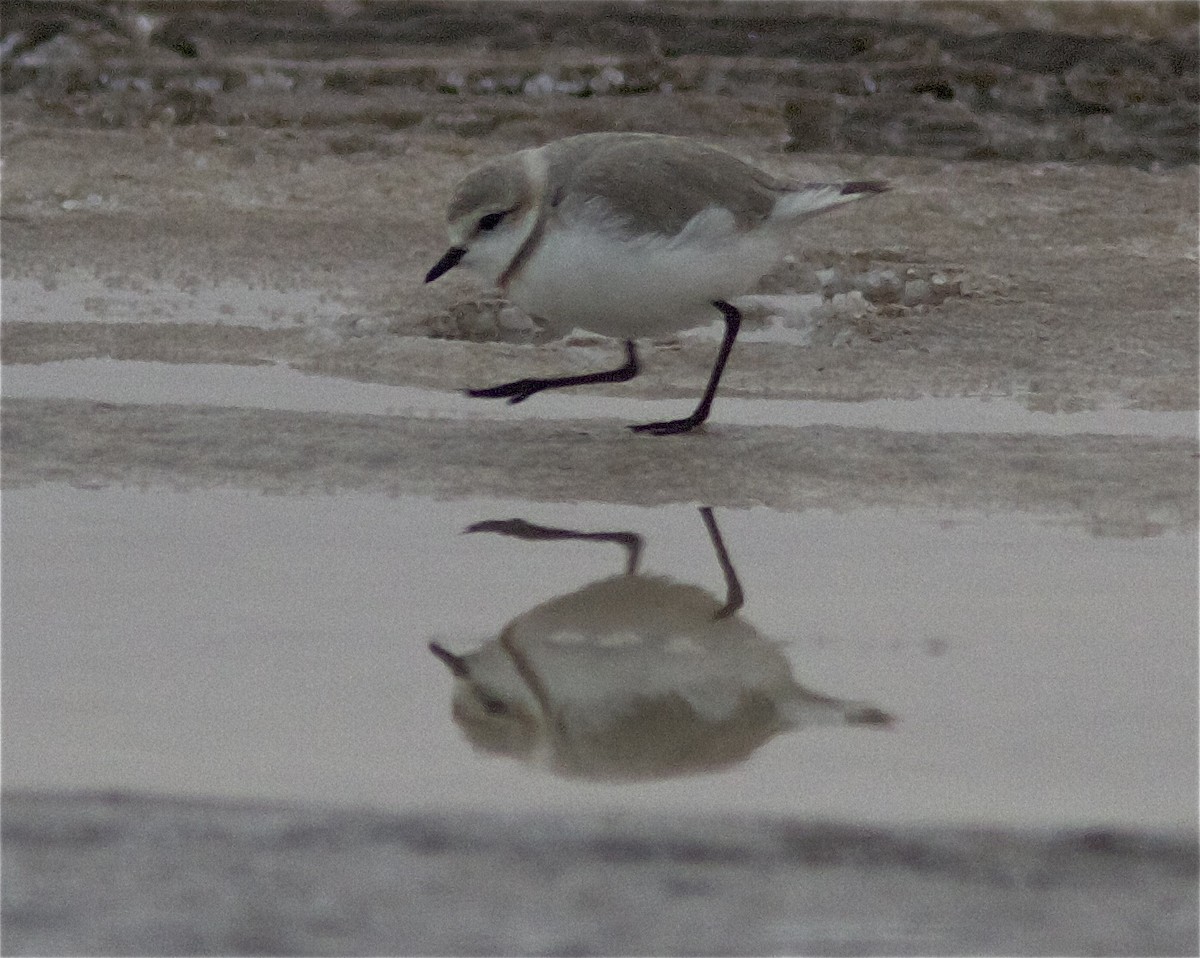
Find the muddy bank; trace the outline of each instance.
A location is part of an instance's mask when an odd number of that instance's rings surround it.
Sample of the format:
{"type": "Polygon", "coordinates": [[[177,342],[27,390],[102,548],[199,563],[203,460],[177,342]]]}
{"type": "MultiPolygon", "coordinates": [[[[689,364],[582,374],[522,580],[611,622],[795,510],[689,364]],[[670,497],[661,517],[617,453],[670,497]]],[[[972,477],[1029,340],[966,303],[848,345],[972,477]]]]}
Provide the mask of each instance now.
{"type": "MultiPolygon", "coordinates": [[[[562,368],[578,351],[562,344],[531,350],[528,327],[497,322],[498,305],[468,277],[424,287],[420,279],[443,245],[440,211],[450,180],[492,151],[483,143],[413,137],[401,162],[331,157],[319,141],[243,129],[223,140],[208,129],[183,132],[77,130],[8,138],[5,205],[4,360],[34,362],[89,356],[207,361],[288,361],[299,368],[360,379],[454,388],[562,368]],[[71,197],[100,197],[97,208],[73,208],[71,197]]],[[[722,385],[727,395],[783,395],[846,399],[980,393],[1014,395],[1041,409],[1120,403],[1178,410],[1196,407],[1196,184],[1193,171],[1153,174],[1102,167],[943,164],[858,157],[837,162],[849,174],[887,175],[895,192],[810,225],[793,264],[784,264],[763,283],[764,291],[844,296],[846,304],[830,311],[810,346],[740,343],[722,385]],[[852,284],[871,274],[943,283],[943,299],[924,303],[871,302],[871,288],[820,287],[821,270],[852,284]]],[[[705,381],[712,345],[649,350],[644,374],[625,389],[693,392],[705,381]]],[[[763,161],[782,172],[799,171],[795,161],[766,156],[763,161]]]]}
{"type": "Polygon", "coordinates": [[[1054,437],[921,434],[819,426],[785,430],[711,425],[705,432],[668,444],[629,434],[618,421],[462,422],[205,407],[138,406],[72,401],[7,400],[4,445],[7,484],[66,482],[81,486],[158,484],[178,488],[230,486],[273,492],[353,490],[443,497],[469,490],[474,494],[548,501],[591,500],[645,505],[695,501],[736,508],[764,505],[779,509],[937,506],[949,510],[1021,510],[1082,524],[1098,533],[1137,536],[1190,528],[1197,521],[1194,491],[1195,443],[1189,440],[1094,436],[1054,437]]]}
{"type": "Polygon", "coordinates": [[[923,829],[891,830],[769,821],[709,820],[687,826],[657,818],[585,824],[568,819],[378,814],[171,800],[124,794],[63,798],[12,793],[5,798],[5,883],[31,870],[38,880],[6,901],[6,950],[13,954],[154,953],[505,954],[753,954],[824,952],[907,954],[978,953],[1047,954],[1091,952],[1184,955],[1194,950],[1195,846],[1181,836],[1137,836],[1108,831],[1046,834],[923,829]],[[117,889],[107,879],[116,872],[129,879],[117,889]],[[69,925],[48,918],[59,913],[72,916],[69,925]]]}
{"type": "Polygon", "coordinates": [[[389,148],[380,132],[446,132],[487,137],[556,119],[570,129],[571,101],[590,100],[575,122],[601,110],[637,125],[639,111],[614,102],[669,100],[672,108],[652,116],[659,132],[717,133],[741,112],[741,132],[786,130],[787,148],[972,159],[1073,160],[1147,164],[1193,162],[1198,158],[1196,13],[1185,4],[1089,4],[1086,13],[1031,3],[941,9],[919,5],[856,3],[658,6],[613,3],[413,5],[298,3],[288,5],[147,3],[64,7],[27,0],[9,5],[3,87],[65,119],[103,127],[168,123],[299,127],[312,132],[342,132],[330,145],[339,154],[389,148]]]}

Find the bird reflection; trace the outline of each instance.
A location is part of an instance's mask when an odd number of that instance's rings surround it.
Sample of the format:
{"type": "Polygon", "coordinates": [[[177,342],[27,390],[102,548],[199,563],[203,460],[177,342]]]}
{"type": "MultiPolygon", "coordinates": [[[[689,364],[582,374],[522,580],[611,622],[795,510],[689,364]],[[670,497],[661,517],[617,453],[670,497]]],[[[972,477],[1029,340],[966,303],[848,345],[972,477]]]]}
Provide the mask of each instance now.
{"type": "Polygon", "coordinates": [[[454,674],[453,718],[477,749],[515,758],[567,777],[619,781],[671,777],[717,770],[741,762],[777,733],[817,725],[888,725],[892,716],[871,705],[822,695],[797,684],[784,654],[738,614],[743,604],[743,591],[710,508],[699,510],[725,580],[724,602],[698,587],[638,571],[643,539],[633,532],[584,532],[538,526],[521,519],[484,521],[470,526],[467,532],[490,532],[531,541],[575,540],[618,544],[626,553],[625,571],[545,602],[514,618],[496,639],[463,656],[432,642],[429,648],[454,674]]]}

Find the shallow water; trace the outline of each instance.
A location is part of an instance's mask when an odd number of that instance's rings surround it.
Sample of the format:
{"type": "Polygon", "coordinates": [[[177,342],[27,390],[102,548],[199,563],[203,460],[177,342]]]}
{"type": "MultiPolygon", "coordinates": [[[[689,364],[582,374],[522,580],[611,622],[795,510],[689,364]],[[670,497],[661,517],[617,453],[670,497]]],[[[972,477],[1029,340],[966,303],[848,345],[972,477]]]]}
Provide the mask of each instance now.
{"type": "MultiPolygon", "coordinates": [[[[626,570],[626,550],[610,542],[529,540],[463,529],[479,521],[517,517],[558,529],[635,532],[644,538],[639,571],[701,588],[715,607],[725,600],[724,579],[698,509],[685,505],[653,509],[472,499],[456,502],[357,495],[270,497],[239,492],[85,491],[46,485],[5,491],[5,788],[132,789],[179,795],[309,801],[397,810],[782,813],[863,822],[1196,827],[1195,538],[1182,535],[1110,541],[1022,518],[865,511],[848,514],[718,510],[715,519],[747,598],[735,619],[763,640],[733,667],[751,672],[776,642],[793,679],[815,694],[866,703],[896,717],[892,726],[827,725],[771,730],[723,770],[620,784],[571,778],[472,748],[451,717],[452,675],[426,647],[431,640],[460,655],[484,645],[535,606],[626,570]]],[[[604,708],[620,690],[592,671],[549,690],[559,704],[590,695],[604,708]]],[[[554,743],[545,729],[532,757],[544,762],[554,743]]]]}
{"type": "MultiPolygon", "coordinates": [[[[6,397],[87,399],[118,403],[201,405],[475,420],[566,419],[613,419],[648,421],[686,414],[694,404],[693,400],[664,401],[576,394],[560,391],[545,399],[513,406],[499,402],[483,402],[458,393],[367,383],[301,373],[284,365],[240,366],[84,359],[38,364],[8,364],[0,375],[0,388],[6,397]]],[[[1091,434],[1195,437],[1198,429],[1195,411],[1167,412],[1114,408],[1066,413],[1031,411],[1014,398],[998,397],[929,397],[917,400],[876,400],[854,403],[809,400],[717,399],[713,420],[736,425],[796,427],[821,424],[927,433],[1014,433],[1048,435],[1091,434]]]]}

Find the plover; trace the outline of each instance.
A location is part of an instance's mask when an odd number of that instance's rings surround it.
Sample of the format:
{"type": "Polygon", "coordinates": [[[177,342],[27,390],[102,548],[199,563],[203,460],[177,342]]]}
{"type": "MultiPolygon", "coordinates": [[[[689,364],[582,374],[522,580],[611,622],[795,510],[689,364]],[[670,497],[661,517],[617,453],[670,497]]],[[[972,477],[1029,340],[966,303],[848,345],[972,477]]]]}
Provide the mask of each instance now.
{"type": "Polygon", "coordinates": [[[684,433],[706,421],[742,317],[730,300],[748,291],[785,252],[794,225],[813,215],[889,188],[881,181],[787,183],[719,149],[683,137],[633,133],[596,133],[574,136],[501,157],[468,174],[455,188],[447,213],[451,246],[424,278],[430,283],[460,264],[494,283],[504,295],[554,334],[577,328],[624,339],[625,362],[616,369],[558,378],[529,378],[468,392],[472,396],[520,402],[543,390],[596,383],[628,381],[640,371],[635,339],[702,325],[716,308],[725,322],[724,336],[700,403],[687,418],[631,426],[635,431],[661,435],[684,433]]]}

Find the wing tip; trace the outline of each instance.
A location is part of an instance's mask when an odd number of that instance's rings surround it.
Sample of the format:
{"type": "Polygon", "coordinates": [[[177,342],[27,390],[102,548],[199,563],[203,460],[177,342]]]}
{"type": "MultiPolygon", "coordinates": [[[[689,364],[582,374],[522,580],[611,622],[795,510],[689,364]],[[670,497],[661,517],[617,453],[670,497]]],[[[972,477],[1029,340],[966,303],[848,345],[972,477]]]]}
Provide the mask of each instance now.
{"type": "Polygon", "coordinates": [[[789,220],[803,219],[866,197],[886,192],[891,189],[890,184],[882,180],[864,180],[858,181],[809,183],[800,185],[787,193],[778,201],[772,216],[778,219],[789,220]]]}

